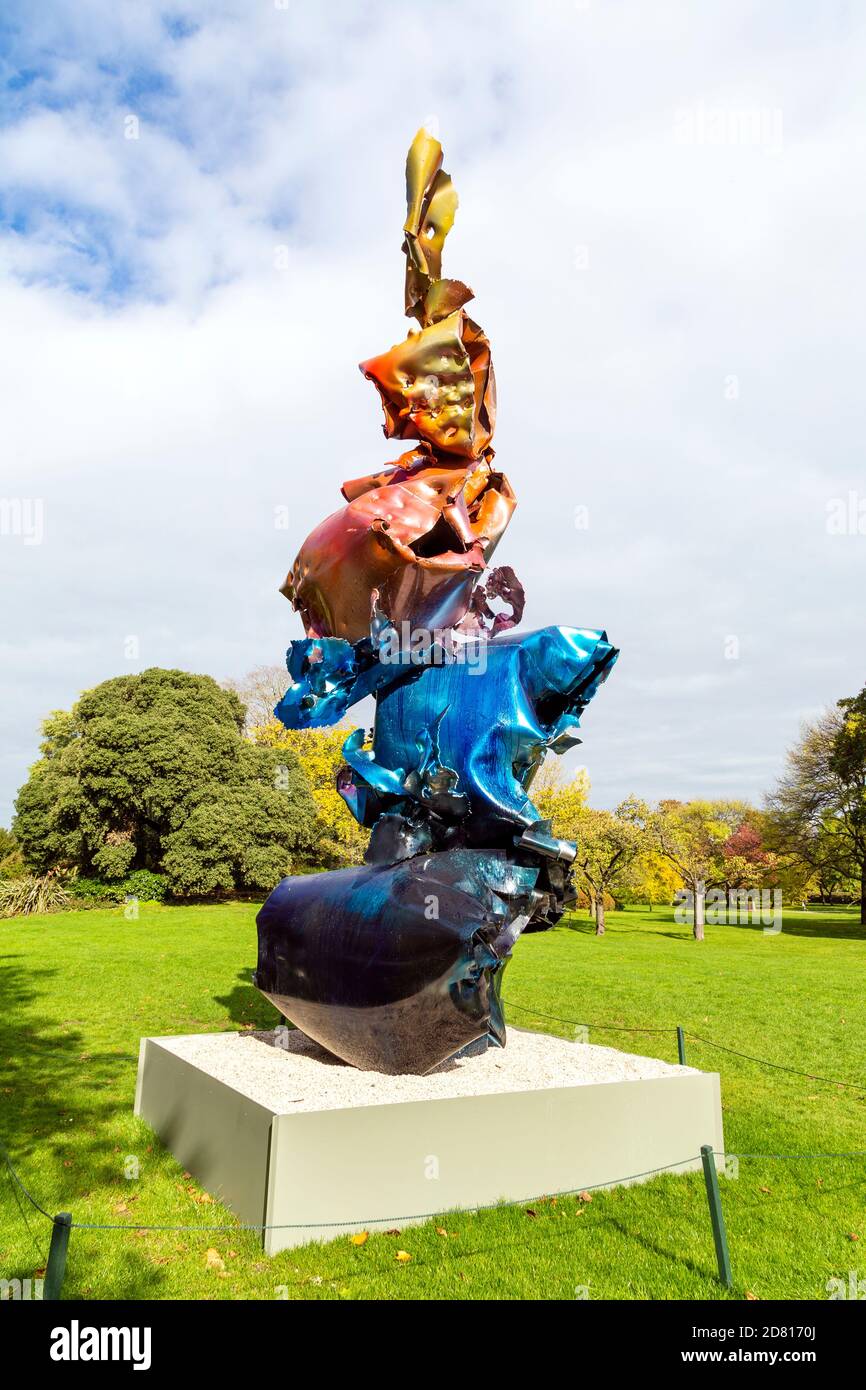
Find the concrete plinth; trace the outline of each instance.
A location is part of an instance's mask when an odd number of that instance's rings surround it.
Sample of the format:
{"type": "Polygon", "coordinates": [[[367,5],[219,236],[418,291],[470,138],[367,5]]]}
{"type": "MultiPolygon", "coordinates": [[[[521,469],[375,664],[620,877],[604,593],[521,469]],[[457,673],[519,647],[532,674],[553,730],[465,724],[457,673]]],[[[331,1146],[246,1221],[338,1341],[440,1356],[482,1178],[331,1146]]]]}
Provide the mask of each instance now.
{"type": "Polygon", "coordinates": [[[358,1231],[408,1225],[435,1213],[632,1180],[633,1176],[687,1160],[676,1172],[699,1168],[701,1144],[723,1151],[719,1076],[655,1060],[510,1028],[507,1047],[444,1064],[426,1077],[387,1076],[348,1068],[295,1031],[269,1035],[224,1034],[142,1039],[135,1110],[204,1187],[227,1204],[244,1223],[265,1225],[264,1248],[270,1255],[290,1246],[358,1231]]]}

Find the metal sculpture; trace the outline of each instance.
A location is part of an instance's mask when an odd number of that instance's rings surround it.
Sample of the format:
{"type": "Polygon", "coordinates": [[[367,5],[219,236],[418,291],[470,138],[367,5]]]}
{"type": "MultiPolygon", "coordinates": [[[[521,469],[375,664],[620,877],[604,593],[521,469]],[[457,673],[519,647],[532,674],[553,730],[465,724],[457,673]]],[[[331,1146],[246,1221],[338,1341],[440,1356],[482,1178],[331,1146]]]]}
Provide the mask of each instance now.
{"type": "Polygon", "coordinates": [[[419,441],[391,466],[341,486],[346,505],[318,525],[302,546],[281,589],[301,615],[307,637],[291,643],[286,659],[291,684],[274,712],[289,729],[337,723],[357,700],[374,694],[377,708],[371,747],[360,728],[348,736],[337,787],[358,822],[372,831],[364,866],[282,880],[258,915],[259,955],[255,983],[283,1015],[336,1056],[366,1070],[424,1073],[464,1049],[506,1044],[500,997],[502,973],[517,937],[528,925],[554,924],[573,897],[570,869],[575,845],[556,838],[530,799],[531,783],[546,754],[574,746],[579,717],[618,656],[603,631],[554,627],[524,634],[514,630],[523,613],[523,589],[511,567],[487,568],[516,504],[512,485],[492,464],[496,401],[489,341],[463,307],[474,295],[463,282],[441,278],[442,249],[458,204],[437,140],[421,129],[407,157],[407,216],[404,231],[406,313],[421,325],[405,341],[360,366],[381,396],[386,437],[419,441]]]}

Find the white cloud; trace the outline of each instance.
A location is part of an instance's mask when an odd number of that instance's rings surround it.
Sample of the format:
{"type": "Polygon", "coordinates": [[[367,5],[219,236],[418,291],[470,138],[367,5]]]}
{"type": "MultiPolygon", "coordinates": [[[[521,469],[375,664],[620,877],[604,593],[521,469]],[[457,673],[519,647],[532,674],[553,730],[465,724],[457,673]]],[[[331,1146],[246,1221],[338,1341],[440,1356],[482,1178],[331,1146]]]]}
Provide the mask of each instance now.
{"type": "Polygon", "coordinates": [[[37,548],[0,536],[6,610],[2,731],[6,807],[34,751],[37,718],[98,679],[124,670],[123,636],[139,635],[143,662],[232,674],[278,657],[300,627],[276,589],[305,533],[339,502],[339,483],[397,455],[381,436],[378,404],[355,363],[402,337],[402,162],[414,128],[433,112],[462,201],[445,265],[477,290],[476,314],[492,338],[500,390],[499,461],[517,488],[520,506],[496,558],[517,568],[529,591],[527,622],[606,626],[623,658],[585,717],[583,748],[596,799],[761,790],[776,769],[802,715],[863,684],[865,536],[827,536],[826,502],[855,488],[865,497],[860,376],[864,21],[850,12],[739,4],[703,11],[689,5],[456,3],[417,13],[391,3],[277,7],[224,1],[197,12],[198,32],[172,41],[155,3],[120,7],[90,0],[64,12],[26,11],[18,61],[44,73],[20,92],[21,110],[0,132],[0,199],[21,217],[0,239],[6,281],[0,292],[0,420],[5,496],[44,498],[47,541],[37,548]],[[676,112],[697,107],[782,112],[783,146],[677,144],[676,112]],[[139,141],[124,140],[122,121],[133,110],[142,120],[139,141]],[[274,506],[291,504],[290,531],[274,528],[274,506]],[[738,661],[724,659],[729,635],[740,637],[738,661]],[[589,529],[574,527],[576,506],[588,507],[589,529]],[[275,247],[287,247],[287,270],[275,268],[275,247]]]}

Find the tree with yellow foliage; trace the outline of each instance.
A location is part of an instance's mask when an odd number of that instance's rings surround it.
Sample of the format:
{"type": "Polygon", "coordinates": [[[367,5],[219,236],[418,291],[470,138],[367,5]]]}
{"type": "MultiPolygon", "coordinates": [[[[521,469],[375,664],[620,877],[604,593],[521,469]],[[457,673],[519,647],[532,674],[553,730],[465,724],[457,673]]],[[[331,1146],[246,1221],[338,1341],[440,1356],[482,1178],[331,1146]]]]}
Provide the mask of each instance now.
{"type": "Polygon", "coordinates": [[[649,850],[637,856],[630,868],[620,891],[625,900],[649,905],[651,911],[654,905],[670,904],[674,899],[674,895],[683,885],[682,877],[670,860],[656,850],[649,850]]]}
{"type": "Polygon", "coordinates": [[[361,863],[370,834],[357,824],[336,788],[337,773],[344,762],[342,747],[353,726],[345,723],[327,728],[288,730],[273,716],[273,709],[284,693],[289,680],[285,666],[263,665],[248,672],[243,678],[227,680],[224,685],[235,692],[245,707],[246,714],[245,731],[248,738],[261,746],[276,750],[286,749],[297,757],[310,789],[316,810],[315,841],[311,856],[306,861],[309,867],[328,868],[361,863]]]}
{"type": "Polygon", "coordinates": [[[559,838],[574,841],[577,837],[577,827],[580,814],[586,806],[590,789],[590,782],[586,768],[580,768],[570,779],[565,773],[559,760],[549,757],[531,783],[529,794],[543,819],[551,822],[552,833],[559,838]]]}
{"type": "Polygon", "coordinates": [[[337,772],[343,763],[342,746],[351,730],[348,725],[302,730],[288,730],[273,717],[250,727],[249,734],[254,743],[275,750],[287,749],[294,753],[307,780],[316,810],[315,843],[311,863],[316,867],[335,867],[361,863],[370,834],[357,824],[336,788],[337,772]]]}

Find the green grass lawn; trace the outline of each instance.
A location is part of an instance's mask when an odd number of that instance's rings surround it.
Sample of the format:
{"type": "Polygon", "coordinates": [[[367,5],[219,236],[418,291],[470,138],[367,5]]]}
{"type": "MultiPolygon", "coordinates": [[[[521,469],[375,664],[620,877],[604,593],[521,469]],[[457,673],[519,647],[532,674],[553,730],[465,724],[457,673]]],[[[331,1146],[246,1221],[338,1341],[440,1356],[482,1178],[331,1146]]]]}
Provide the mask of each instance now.
{"type": "MultiPolygon", "coordinates": [[[[231,1212],[211,1202],[132,1113],[139,1037],[273,1025],[277,1015],[248,982],[255,963],[255,906],[236,903],[211,907],[143,908],[139,921],[125,921],[121,910],[0,921],[0,1131],[24,1182],[49,1211],[70,1210],[77,1221],[129,1223],[129,1232],[72,1232],[65,1290],[66,1297],[175,1298],[574,1298],[581,1288],[592,1298],[731,1298],[718,1284],[702,1176],[663,1176],[641,1186],[594,1194],[591,1202],[568,1198],[470,1215],[460,1214],[394,1235],[374,1232],[361,1248],[344,1238],[267,1258],[253,1233],[139,1232],[135,1224],[231,1225],[231,1212]],[[138,1181],[123,1176],[130,1154],[140,1162],[138,1181]]],[[[777,937],[749,927],[708,927],[706,943],[696,944],[668,909],[611,913],[606,937],[597,939],[586,919],[571,917],[553,931],[522,938],[504,980],[510,1023],[570,1036],[574,1030],[531,1012],[597,1023],[688,1029],[737,1050],[866,1088],[866,934],[848,909],[788,913],[777,937]]],[[[823,1299],[830,1278],[866,1277],[866,1159],[742,1159],[737,1178],[721,1180],[737,1297],[823,1299]]],[[[689,1040],[687,1062],[721,1074],[727,1150],[786,1154],[866,1149],[866,1092],[791,1076],[689,1040]]],[[[26,1226],[7,1175],[0,1178],[0,1277],[31,1277],[45,1264],[49,1224],[25,1204],[26,1226]]],[[[676,1061],[675,1034],[619,1033],[592,1027],[589,1040],[676,1061]]]]}

